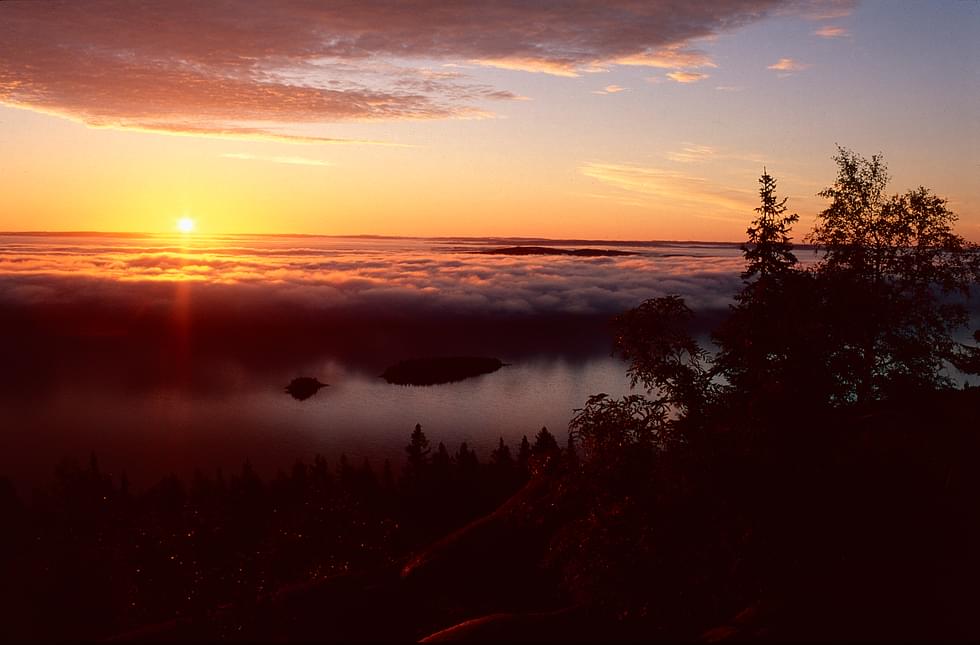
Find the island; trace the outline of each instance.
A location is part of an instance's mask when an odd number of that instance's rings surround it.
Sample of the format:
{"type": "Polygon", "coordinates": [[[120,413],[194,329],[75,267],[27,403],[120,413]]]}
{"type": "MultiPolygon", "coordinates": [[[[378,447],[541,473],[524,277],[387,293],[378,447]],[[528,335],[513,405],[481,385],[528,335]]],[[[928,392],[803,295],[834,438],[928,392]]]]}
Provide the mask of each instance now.
{"type": "Polygon", "coordinates": [[[505,365],[500,359],[484,357],[428,357],[404,360],[386,369],[381,375],[388,383],[402,385],[434,385],[455,382],[496,371],[505,365]]]}
{"type": "Polygon", "coordinates": [[[322,388],[328,386],[317,379],[312,377],[296,377],[285,387],[285,391],[291,395],[294,399],[301,400],[305,400],[313,396],[322,388]]]}
{"type": "Polygon", "coordinates": [[[482,254],[505,255],[556,255],[588,257],[636,256],[636,252],[607,249],[594,249],[588,248],[566,249],[553,247],[535,246],[514,246],[512,247],[493,248],[476,251],[476,253],[482,254]]]}

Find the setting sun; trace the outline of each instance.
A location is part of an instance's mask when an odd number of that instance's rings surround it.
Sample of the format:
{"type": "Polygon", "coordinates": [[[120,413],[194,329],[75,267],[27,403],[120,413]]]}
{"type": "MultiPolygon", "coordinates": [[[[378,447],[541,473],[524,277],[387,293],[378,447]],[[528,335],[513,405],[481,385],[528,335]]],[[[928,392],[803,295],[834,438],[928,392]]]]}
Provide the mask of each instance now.
{"type": "Polygon", "coordinates": [[[194,220],[188,217],[182,217],[176,221],[176,226],[179,231],[183,233],[192,233],[195,229],[195,224],[194,220]]]}

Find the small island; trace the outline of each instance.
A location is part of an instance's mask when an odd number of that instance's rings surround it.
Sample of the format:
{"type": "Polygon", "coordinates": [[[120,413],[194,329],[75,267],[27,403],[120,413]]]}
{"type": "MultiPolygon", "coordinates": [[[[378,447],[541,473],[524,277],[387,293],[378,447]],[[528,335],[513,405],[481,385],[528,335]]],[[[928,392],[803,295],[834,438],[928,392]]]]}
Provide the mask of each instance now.
{"type": "Polygon", "coordinates": [[[381,375],[388,383],[402,385],[435,385],[455,382],[496,371],[505,365],[500,359],[484,357],[429,357],[404,360],[386,369],[381,375]]]}
{"type": "Polygon", "coordinates": [[[592,249],[588,248],[568,249],[539,246],[514,246],[508,247],[487,249],[476,251],[476,253],[498,255],[513,255],[517,256],[530,255],[556,255],[586,257],[636,256],[636,252],[607,249],[592,249]]]}
{"type": "Polygon", "coordinates": [[[293,398],[301,401],[309,398],[316,394],[320,389],[328,386],[317,379],[312,377],[296,377],[285,387],[285,391],[290,394],[293,398]]]}

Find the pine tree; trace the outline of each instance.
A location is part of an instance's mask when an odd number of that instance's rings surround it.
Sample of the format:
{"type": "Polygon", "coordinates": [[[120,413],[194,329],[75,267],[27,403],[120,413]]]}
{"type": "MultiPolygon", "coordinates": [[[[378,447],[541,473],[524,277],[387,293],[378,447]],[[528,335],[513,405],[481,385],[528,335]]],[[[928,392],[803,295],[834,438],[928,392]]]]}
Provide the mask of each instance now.
{"type": "Polygon", "coordinates": [[[553,435],[548,430],[544,425],[535,437],[535,441],[531,450],[532,455],[537,456],[548,454],[556,454],[561,451],[557,442],[553,435]]]}
{"type": "Polygon", "coordinates": [[[469,449],[467,442],[462,442],[455,456],[455,461],[458,472],[465,476],[471,475],[478,469],[479,463],[478,458],[475,451],[469,449]]]}
{"type": "Polygon", "coordinates": [[[531,455],[531,449],[530,444],[526,435],[525,434],[522,438],[517,455],[517,465],[520,471],[524,473],[529,472],[529,463],[531,455]]]}
{"type": "Polygon", "coordinates": [[[443,442],[439,442],[437,449],[431,460],[431,470],[436,481],[444,483],[448,480],[451,470],[452,464],[452,460],[448,451],[443,442]]]}
{"type": "Polygon", "coordinates": [[[406,476],[411,477],[416,477],[422,472],[428,464],[430,451],[429,442],[422,430],[421,424],[416,424],[414,431],[411,435],[410,444],[406,446],[406,450],[408,457],[406,468],[406,476]]]}
{"type": "Polygon", "coordinates": [[[759,180],[761,205],[754,210],[760,215],[747,229],[748,241],[742,248],[746,261],[746,268],[742,275],[743,279],[748,280],[756,276],[763,280],[780,275],[798,263],[793,252],[789,234],[793,224],[800,220],[797,214],[785,215],[787,198],[780,200],[775,196],[776,181],[765,169],[759,180]]]}
{"type": "Polygon", "coordinates": [[[490,461],[493,466],[506,469],[513,466],[513,459],[509,448],[505,443],[502,437],[500,437],[498,447],[491,452],[490,461]]]}

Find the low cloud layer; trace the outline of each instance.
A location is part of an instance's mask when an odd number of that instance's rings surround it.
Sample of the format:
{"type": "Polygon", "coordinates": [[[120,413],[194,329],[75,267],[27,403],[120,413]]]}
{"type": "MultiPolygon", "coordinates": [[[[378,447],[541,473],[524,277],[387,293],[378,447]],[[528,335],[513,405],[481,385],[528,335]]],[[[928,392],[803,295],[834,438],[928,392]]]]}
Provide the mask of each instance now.
{"type": "Polygon", "coordinates": [[[308,326],[322,324],[371,324],[381,321],[412,324],[451,319],[522,320],[612,316],[651,297],[674,293],[684,295],[694,309],[711,310],[724,309],[739,286],[740,252],[734,246],[662,246],[638,248],[635,256],[589,258],[545,256],[499,256],[472,253],[473,244],[410,240],[372,240],[332,238],[235,238],[182,247],[176,239],[26,237],[6,238],[0,249],[0,306],[8,322],[19,320],[58,328],[59,333],[126,334],[130,328],[177,324],[235,328],[308,326]]]}
{"type": "Polygon", "coordinates": [[[0,103],[69,117],[93,126],[134,128],[155,131],[304,140],[303,134],[282,131],[282,126],[357,120],[431,119],[486,116],[491,101],[521,98],[508,90],[479,84],[460,70],[467,64],[572,76],[625,64],[671,69],[671,78],[685,83],[707,77],[701,70],[716,64],[692,43],[758,20],[775,11],[807,15],[828,6],[836,16],[851,3],[805,2],[777,5],[776,0],[715,0],[711,2],[657,2],[562,0],[447,3],[421,0],[394,3],[375,1],[310,3],[302,0],[243,2],[179,0],[128,2],[121,0],[51,1],[0,3],[0,103]]]}

